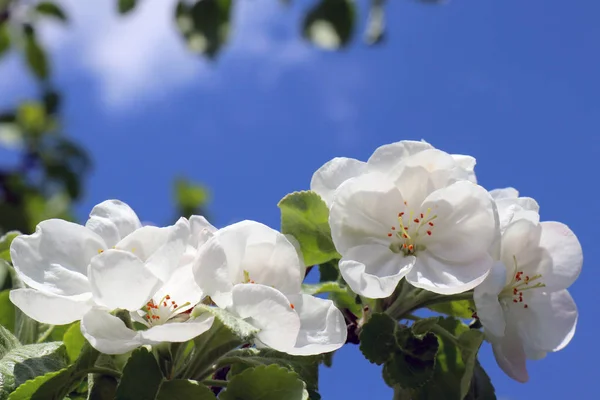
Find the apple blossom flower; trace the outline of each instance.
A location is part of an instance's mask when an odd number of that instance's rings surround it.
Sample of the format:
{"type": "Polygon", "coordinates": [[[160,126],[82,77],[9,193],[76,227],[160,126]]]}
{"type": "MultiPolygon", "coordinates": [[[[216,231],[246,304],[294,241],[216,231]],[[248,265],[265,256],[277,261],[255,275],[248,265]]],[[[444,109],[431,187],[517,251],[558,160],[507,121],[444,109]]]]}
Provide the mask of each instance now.
{"type": "Polygon", "coordinates": [[[566,225],[558,222],[539,222],[539,216],[533,216],[537,211],[537,204],[531,199],[518,198],[515,190],[510,197],[494,195],[499,203],[500,220],[504,222],[500,258],[485,281],[474,290],[474,299],[478,317],[483,325],[487,339],[491,342],[496,360],[506,374],[517,381],[524,382],[528,380],[526,360],[543,358],[549,352],[557,351],[565,347],[574,336],[578,315],[577,308],[567,289],[577,278],[581,270],[583,259],[582,250],[578,239],[566,225]]]}
{"type": "MultiPolygon", "coordinates": [[[[408,158],[412,157],[411,165],[423,160],[430,162],[432,158],[427,154],[440,152],[427,142],[423,141],[400,141],[394,143],[381,146],[375,150],[367,162],[360,161],[352,158],[337,157],[329,161],[319,168],[313,175],[310,186],[311,190],[319,194],[326,203],[331,206],[336,189],[347,180],[370,172],[379,172],[389,175],[393,181],[400,175],[407,162],[408,158]],[[426,152],[418,157],[413,157],[422,152],[426,152]]],[[[469,180],[476,184],[474,168],[476,162],[473,157],[462,155],[452,155],[443,160],[444,164],[436,165],[430,163],[429,170],[443,168],[445,174],[450,174],[449,178],[460,180],[469,180]]]]}
{"type": "MultiPolygon", "coordinates": [[[[120,309],[137,312],[180,275],[179,265],[190,237],[190,224],[184,217],[172,226],[164,228],[149,226],[142,227],[136,213],[127,205],[117,200],[108,200],[94,207],[85,226],[57,219],[52,219],[41,222],[32,235],[19,236],[10,244],[12,261],[18,276],[28,287],[10,291],[10,300],[26,314],[39,322],[57,325],[67,324],[82,319],[82,331],[86,334],[83,325],[91,326],[93,315],[105,314],[111,318],[109,311],[120,309]]],[[[196,301],[196,297],[186,296],[186,301],[196,301]]],[[[191,281],[191,268],[186,279],[191,281]]]]}
{"type": "Polygon", "coordinates": [[[484,280],[492,266],[499,236],[498,221],[494,201],[487,191],[469,180],[457,180],[460,176],[468,178],[467,170],[458,167],[454,157],[439,150],[426,149],[404,157],[391,173],[371,172],[349,179],[336,189],[331,206],[329,219],[334,245],[342,257],[339,264],[342,275],[354,292],[370,298],[384,298],[390,296],[403,276],[414,286],[441,294],[454,294],[472,289],[484,280]]]}
{"type": "Polygon", "coordinates": [[[218,307],[229,311],[260,329],[255,344],[295,355],[312,355],[336,350],[345,343],[347,333],[344,317],[330,300],[322,299],[301,293],[301,286],[305,273],[305,267],[294,244],[284,235],[262,224],[252,221],[242,221],[219,230],[200,249],[193,268],[196,282],[218,307]]]}

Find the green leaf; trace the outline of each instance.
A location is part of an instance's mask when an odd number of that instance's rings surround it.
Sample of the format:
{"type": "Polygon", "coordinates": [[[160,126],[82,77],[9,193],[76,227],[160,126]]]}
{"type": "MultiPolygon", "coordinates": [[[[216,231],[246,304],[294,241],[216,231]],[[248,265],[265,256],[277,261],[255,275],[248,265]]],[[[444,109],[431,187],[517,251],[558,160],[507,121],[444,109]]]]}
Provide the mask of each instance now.
{"type": "Polygon", "coordinates": [[[195,381],[189,380],[173,380],[169,381],[166,381],[161,385],[160,390],[155,400],[187,400],[191,399],[198,400],[214,400],[217,398],[208,387],[195,381]]]}
{"type": "Polygon", "coordinates": [[[2,358],[9,352],[13,349],[21,346],[17,338],[8,330],[4,327],[0,325],[0,359],[2,358]]]}
{"type": "Polygon", "coordinates": [[[39,45],[32,27],[26,30],[25,35],[25,54],[28,65],[35,76],[42,80],[46,80],[49,75],[49,66],[45,50],[39,45]]]}
{"type": "Polygon", "coordinates": [[[337,281],[340,277],[338,266],[338,260],[332,260],[330,261],[319,265],[320,282],[337,281]]]}
{"type": "Polygon", "coordinates": [[[476,362],[479,349],[484,339],[484,334],[480,331],[471,329],[461,334],[458,340],[461,351],[461,355],[464,366],[464,371],[461,380],[461,398],[464,398],[470,390],[473,372],[476,362]]]}
{"type": "Polygon", "coordinates": [[[118,381],[114,377],[105,375],[98,374],[94,374],[88,378],[89,385],[88,390],[88,395],[87,400],[114,400],[116,393],[116,389],[118,385],[118,381]]]}
{"type": "Polygon", "coordinates": [[[0,325],[12,332],[14,332],[15,328],[15,317],[16,319],[15,307],[9,298],[10,290],[8,289],[0,292],[0,325]]]}
{"type": "Polygon", "coordinates": [[[465,398],[465,400],[496,400],[495,390],[488,375],[478,361],[476,361],[473,373],[473,378],[471,384],[471,388],[469,392],[465,398]]]}
{"type": "MultiPolygon", "coordinates": [[[[413,396],[415,400],[462,400],[464,396],[461,393],[462,380],[465,373],[465,365],[461,351],[451,340],[443,336],[438,336],[439,349],[436,357],[435,370],[434,375],[430,382],[419,390],[414,392],[413,396]]],[[[437,324],[456,337],[461,337],[464,333],[469,331],[468,326],[454,318],[449,317],[442,320],[437,324]]],[[[469,335],[462,340],[466,343],[470,343],[474,338],[469,335]]]]}
{"type": "MultiPolygon", "coordinates": [[[[232,363],[240,363],[247,367],[254,367],[262,365],[270,365],[275,364],[288,369],[298,374],[301,379],[306,383],[308,390],[318,391],[318,365],[324,359],[323,355],[309,356],[294,356],[269,349],[260,349],[248,348],[238,350],[227,356],[227,360],[232,363]]],[[[234,371],[233,375],[246,369],[245,368],[234,371]]]]}
{"type": "Polygon", "coordinates": [[[392,358],[385,363],[383,373],[384,379],[388,385],[392,386],[399,385],[406,389],[418,388],[423,386],[430,381],[435,371],[436,359],[436,355],[439,347],[437,338],[433,333],[428,333],[421,338],[416,337],[410,328],[399,328],[396,332],[396,342],[400,349],[392,354],[392,358]]]}
{"type": "Polygon", "coordinates": [[[422,337],[432,329],[441,319],[441,317],[429,317],[431,318],[426,318],[415,321],[411,328],[414,335],[418,337],[422,337]]]}
{"type": "Polygon", "coordinates": [[[334,292],[341,293],[346,293],[346,289],[342,287],[339,283],[334,281],[328,282],[322,282],[315,284],[302,284],[302,291],[304,294],[315,295],[325,293],[330,293],[334,292]]]}
{"type": "Polygon", "coordinates": [[[343,47],[348,44],[352,37],[354,32],[356,16],[356,6],[354,0],[322,0],[308,12],[303,23],[303,36],[317,46],[324,49],[333,50],[343,47]]]}
{"type": "Polygon", "coordinates": [[[457,300],[444,303],[435,304],[427,307],[431,310],[440,313],[459,318],[466,319],[472,318],[475,308],[474,304],[472,300],[457,300]]]}
{"type": "Polygon", "coordinates": [[[12,242],[15,238],[21,234],[20,232],[16,231],[10,231],[4,235],[0,239],[0,259],[3,259],[9,262],[11,262],[10,250],[10,246],[12,242]]]}
{"type": "Polygon", "coordinates": [[[120,14],[124,14],[128,13],[134,9],[137,3],[137,0],[118,0],[118,10],[120,14]]]}
{"type": "Polygon", "coordinates": [[[67,353],[71,362],[74,362],[79,356],[83,347],[86,343],[86,339],[81,332],[80,325],[79,321],[70,326],[63,336],[63,341],[65,345],[67,353]]]}
{"type": "Polygon", "coordinates": [[[372,315],[366,324],[362,328],[360,335],[360,349],[367,360],[378,365],[382,364],[389,360],[394,352],[397,348],[395,333],[397,322],[386,314],[382,313],[377,313],[372,315]]]}
{"type": "Polygon", "coordinates": [[[363,306],[359,296],[358,296],[348,287],[346,287],[344,292],[331,292],[329,296],[330,298],[335,304],[339,309],[347,309],[358,318],[362,317],[363,311],[363,306]]]}
{"type": "Polygon", "coordinates": [[[278,205],[281,211],[281,232],[285,234],[289,234],[296,238],[300,245],[304,259],[305,265],[309,265],[322,264],[333,259],[342,257],[337,252],[331,238],[331,233],[328,221],[329,213],[327,206],[317,193],[310,191],[302,191],[289,194],[282,199],[278,205]]]}
{"type": "Polygon", "coordinates": [[[8,29],[8,24],[5,22],[0,22],[0,58],[7,52],[10,47],[10,37],[8,29]]]}
{"type": "Polygon", "coordinates": [[[279,366],[275,365],[260,366],[246,370],[239,374],[234,376],[229,382],[226,390],[220,394],[219,400],[279,400],[283,399],[290,400],[304,400],[308,399],[308,393],[302,380],[300,380],[297,374],[279,366]]]}
{"type": "Polygon", "coordinates": [[[67,358],[65,349],[61,342],[52,342],[50,343],[34,344],[16,347],[6,353],[0,361],[0,382],[2,382],[0,389],[0,399],[6,399],[11,392],[20,385],[29,380],[45,374],[49,372],[54,372],[62,369],[67,366],[67,358]]]}
{"type": "Polygon", "coordinates": [[[125,366],[121,380],[117,388],[116,399],[123,400],[154,399],[158,393],[163,377],[159,367],[155,358],[145,347],[134,350],[130,358],[125,366]]]}
{"type": "Polygon", "coordinates": [[[61,7],[54,3],[46,1],[37,4],[36,11],[40,14],[51,17],[55,18],[63,22],[67,22],[67,18],[61,7]]]}
{"type": "Polygon", "coordinates": [[[232,332],[238,336],[240,340],[245,341],[249,340],[255,336],[259,331],[259,330],[247,322],[220,308],[199,304],[194,309],[192,315],[197,317],[206,312],[208,312],[215,316],[215,321],[219,321],[232,332]]]}
{"type": "Polygon", "coordinates": [[[32,399],[34,395],[40,388],[45,383],[61,374],[67,373],[68,367],[57,371],[50,372],[27,381],[21,385],[14,391],[8,396],[8,400],[28,400],[32,399]]]}
{"type": "Polygon", "coordinates": [[[48,121],[45,107],[41,102],[27,101],[20,105],[17,111],[17,120],[22,128],[27,132],[36,136],[40,135],[46,131],[48,121]]]}

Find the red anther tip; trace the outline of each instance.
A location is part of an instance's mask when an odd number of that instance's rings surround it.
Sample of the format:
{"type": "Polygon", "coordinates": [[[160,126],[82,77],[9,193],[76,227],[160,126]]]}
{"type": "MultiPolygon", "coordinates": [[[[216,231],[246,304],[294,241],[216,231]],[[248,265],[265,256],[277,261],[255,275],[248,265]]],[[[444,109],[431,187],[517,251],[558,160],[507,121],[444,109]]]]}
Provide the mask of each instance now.
{"type": "Polygon", "coordinates": [[[417,218],[415,218],[414,221],[415,223],[419,223],[419,219],[417,218]]]}
{"type": "Polygon", "coordinates": [[[391,237],[392,235],[392,233],[388,233],[388,235],[386,236],[391,237]]]}
{"type": "Polygon", "coordinates": [[[528,305],[526,304],[525,303],[524,308],[528,308],[528,305]]]}
{"type": "Polygon", "coordinates": [[[430,222],[428,224],[433,227],[434,225],[434,223],[430,222]]]}
{"type": "Polygon", "coordinates": [[[429,230],[428,229],[427,233],[429,236],[433,233],[429,230]]]}
{"type": "Polygon", "coordinates": [[[395,227],[391,227],[392,230],[396,230],[396,228],[395,227]]]}
{"type": "Polygon", "coordinates": [[[420,215],[421,218],[424,218],[424,214],[422,212],[420,215]]]}

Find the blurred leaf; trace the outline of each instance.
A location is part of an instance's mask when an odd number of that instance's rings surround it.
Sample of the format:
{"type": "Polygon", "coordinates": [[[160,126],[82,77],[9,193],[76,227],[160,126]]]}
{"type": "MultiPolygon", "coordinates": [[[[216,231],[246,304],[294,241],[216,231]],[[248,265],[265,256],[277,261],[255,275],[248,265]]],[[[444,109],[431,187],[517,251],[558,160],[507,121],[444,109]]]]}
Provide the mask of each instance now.
{"type": "Polygon", "coordinates": [[[385,12],[384,5],[386,0],[371,0],[366,33],[366,42],[371,45],[380,43],[383,40],[385,32],[385,12]]]}
{"type": "Polygon", "coordinates": [[[184,1],[180,0],[177,5],[175,13],[177,24],[180,31],[186,40],[189,49],[193,52],[206,55],[211,58],[214,58],[220,50],[222,45],[227,42],[229,34],[230,19],[232,0],[200,0],[195,2],[191,7],[184,1]]]}
{"type": "Polygon", "coordinates": [[[134,350],[125,367],[119,384],[117,388],[116,397],[117,400],[142,399],[154,399],[158,392],[163,376],[155,358],[146,348],[142,347],[134,350]]]}
{"type": "Polygon", "coordinates": [[[474,304],[472,300],[457,300],[444,303],[435,304],[427,307],[431,310],[440,313],[459,318],[466,319],[472,318],[475,308],[474,304]]]}
{"type": "Polygon", "coordinates": [[[279,202],[278,206],[281,211],[281,232],[295,237],[301,247],[305,265],[312,265],[324,263],[340,256],[337,252],[331,238],[331,233],[328,221],[329,213],[327,206],[317,193],[310,191],[301,191],[288,194],[279,202]]]}
{"type": "Polygon", "coordinates": [[[175,194],[177,207],[180,212],[179,214],[184,217],[188,218],[192,215],[197,214],[205,214],[202,209],[209,201],[209,195],[207,189],[200,185],[192,183],[185,179],[180,178],[175,180],[175,194]]]}
{"type": "Polygon", "coordinates": [[[44,15],[55,18],[63,22],[67,22],[67,18],[61,7],[54,3],[46,1],[44,1],[37,4],[36,9],[38,13],[44,15]]]}
{"type": "Polygon", "coordinates": [[[10,251],[10,247],[12,242],[15,238],[21,234],[20,232],[16,231],[10,231],[0,237],[0,259],[3,259],[9,262],[11,261],[10,251]]]}
{"type": "Polygon", "coordinates": [[[41,80],[46,80],[49,75],[49,66],[46,54],[43,48],[41,47],[36,38],[35,32],[32,27],[25,28],[25,54],[27,62],[32,72],[41,80]]]}
{"type": "Polygon", "coordinates": [[[43,98],[43,103],[45,107],[46,113],[49,115],[55,114],[58,110],[60,105],[60,94],[55,91],[49,90],[44,93],[43,98]]]}
{"type": "Polygon", "coordinates": [[[219,321],[222,324],[229,330],[237,336],[238,336],[240,340],[245,341],[249,340],[257,334],[259,330],[244,320],[235,316],[228,312],[219,308],[208,306],[203,304],[199,304],[193,309],[192,315],[196,317],[208,312],[215,316],[215,322],[219,321]]]}
{"type": "Polygon", "coordinates": [[[22,103],[17,110],[17,121],[24,130],[36,136],[40,135],[46,130],[47,124],[47,119],[46,110],[43,104],[36,102],[27,101],[22,103]]]}
{"type": "Polygon", "coordinates": [[[380,365],[386,362],[391,358],[393,354],[398,348],[395,337],[395,333],[397,322],[386,314],[382,313],[374,313],[371,317],[363,326],[360,333],[360,349],[366,359],[375,364],[380,365]]]}
{"type": "Polygon", "coordinates": [[[9,298],[10,290],[3,290],[0,294],[0,325],[2,326],[11,332],[14,332],[15,328],[15,320],[16,316],[15,311],[15,307],[9,298]]]}
{"type": "Polygon", "coordinates": [[[137,3],[137,0],[118,0],[118,10],[120,14],[125,14],[131,12],[135,7],[137,3]]]}
{"type": "Polygon", "coordinates": [[[354,0],[321,0],[318,4],[309,11],[306,16],[303,25],[303,36],[317,46],[329,50],[334,50],[346,46],[352,37],[354,31],[356,16],[356,6],[354,0]]]}
{"type": "Polygon", "coordinates": [[[308,392],[306,391],[304,382],[300,380],[297,374],[279,366],[276,365],[260,366],[248,369],[239,374],[234,376],[229,382],[226,390],[220,394],[219,400],[279,400],[283,399],[290,400],[304,400],[308,399],[308,392]]]}
{"type": "Polygon", "coordinates": [[[0,359],[4,357],[7,353],[16,348],[22,346],[18,340],[9,330],[2,326],[0,326],[0,359]]]}
{"type": "Polygon", "coordinates": [[[165,381],[161,386],[158,394],[156,400],[211,400],[216,400],[216,398],[212,391],[206,386],[198,382],[190,380],[171,380],[169,381],[165,381]]]}
{"type": "Polygon", "coordinates": [[[10,47],[10,37],[8,29],[8,23],[4,22],[0,22],[0,58],[7,52],[10,47]]]}

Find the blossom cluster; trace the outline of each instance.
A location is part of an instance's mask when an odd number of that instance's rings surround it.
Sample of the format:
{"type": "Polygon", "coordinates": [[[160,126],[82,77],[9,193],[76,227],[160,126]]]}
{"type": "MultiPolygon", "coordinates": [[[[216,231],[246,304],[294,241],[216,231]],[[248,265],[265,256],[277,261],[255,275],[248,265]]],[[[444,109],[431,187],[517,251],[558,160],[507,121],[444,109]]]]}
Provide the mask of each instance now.
{"type": "Polygon", "coordinates": [[[282,234],[258,222],[244,221],[218,230],[200,215],[182,219],[167,227],[142,226],[135,212],[125,203],[111,199],[94,207],[85,226],[57,219],[42,221],[32,235],[16,237],[11,246],[11,256],[16,272],[28,287],[11,291],[10,300],[31,318],[43,323],[58,325],[80,320],[82,333],[92,346],[105,354],[123,354],[140,346],[171,342],[184,342],[194,338],[210,329],[215,317],[211,313],[192,314],[195,306],[206,300],[244,320],[260,330],[255,339],[257,345],[296,355],[312,355],[335,350],[345,344],[347,332],[343,315],[330,301],[301,293],[301,285],[306,269],[295,245],[282,234]],[[120,317],[118,312],[127,314],[133,323],[126,325],[127,318],[120,317]]]}
{"type": "Polygon", "coordinates": [[[475,159],[469,156],[448,154],[424,142],[402,141],[379,147],[366,162],[348,158],[335,158],[325,164],[312,176],[311,189],[319,194],[329,206],[332,238],[336,248],[342,257],[339,263],[340,272],[348,284],[356,293],[372,298],[386,298],[392,294],[402,278],[414,286],[437,294],[452,295],[473,290],[476,312],[499,365],[511,378],[522,382],[527,381],[526,359],[541,359],[549,352],[558,351],[568,344],[574,334],[578,315],[575,303],[566,289],[575,281],[581,271],[583,259],[581,247],[577,238],[567,226],[558,222],[540,222],[538,203],[531,198],[523,197],[513,188],[488,191],[478,184],[474,173],[475,159]]]}
{"type": "MultiPolygon", "coordinates": [[[[560,222],[540,222],[538,203],[511,188],[488,191],[476,183],[474,157],[446,153],[425,142],[403,141],[379,147],[366,162],[348,158],[333,158],[314,173],[310,188],[320,196],[328,208],[331,238],[338,253],[340,275],[353,292],[365,298],[380,299],[392,297],[402,280],[419,289],[445,296],[471,292],[477,314],[500,367],[515,380],[527,381],[526,359],[538,359],[567,345],[574,333],[578,315],[575,303],[566,289],[577,279],[582,267],[582,249],[574,233],[560,222]]],[[[122,201],[108,200],[94,207],[85,226],[57,219],[40,222],[34,234],[19,236],[12,243],[10,253],[17,274],[27,287],[12,290],[10,300],[32,319],[55,326],[81,320],[81,332],[93,347],[106,354],[122,354],[142,345],[188,341],[210,329],[215,317],[210,313],[195,313],[194,309],[199,303],[221,308],[259,329],[253,344],[294,355],[309,355],[335,351],[347,341],[346,319],[332,301],[303,293],[302,288],[306,266],[297,240],[255,221],[243,221],[217,230],[202,216],[193,216],[166,227],[143,226],[135,212],[122,201]]]]}

